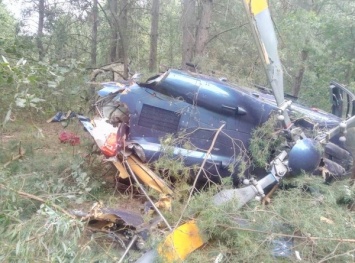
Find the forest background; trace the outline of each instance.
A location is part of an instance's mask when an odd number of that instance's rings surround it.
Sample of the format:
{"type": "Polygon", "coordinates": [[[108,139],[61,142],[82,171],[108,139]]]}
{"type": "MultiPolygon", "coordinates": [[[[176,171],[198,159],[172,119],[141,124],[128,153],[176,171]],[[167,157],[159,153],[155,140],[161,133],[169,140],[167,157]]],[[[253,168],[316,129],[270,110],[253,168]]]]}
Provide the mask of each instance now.
{"type": "MultiPolygon", "coordinates": [[[[14,5],[12,1],[0,4],[0,25],[2,29],[0,47],[1,55],[13,66],[21,59],[26,60],[27,64],[15,66],[21,68],[21,75],[15,71],[9,72],[6,62],[2,61],[1,70],[0,88],[3,94],[8,94],[9,90],[4,88],[22,81],[21,87],[17,92],[22,99],[25,91],[29,94],[35,94],[55,108],[59,107],[49,97],[56,93],[57,102],[60,94],[65,97],[72,93],[80,94],[88,92],[87,83],[90,79],[90,71],[113,62],[120,62],[125,65],[123,75],[126,78],[137,72],[144,73],[144,78],[169,68],[186,68],[186,61],[195,64],[200,72],[226,77],[231,81],[245,85],[257,84],[267,86],[267,82],[251,34],[241,1],[184,0],[146,1],[119,0],[96,1],[73,0],[63,1],[50,0],[24,1],[20,2],[22,15],[16,19],[8,10],[14,5]]],[[[351,87],[355,79],[355,3],[349,0],[334,1],[330,0],[299,0],[279,1],[273,0],[269,2],[279,41],[279,50],[284,69],[286,92],[298,97],[310,106],[325,108],[328,104],[327,90],[330,80],[336,80],[351,87]]],[[[1,112],[5,114],[11,100],[2,95],[1,112]]]]}

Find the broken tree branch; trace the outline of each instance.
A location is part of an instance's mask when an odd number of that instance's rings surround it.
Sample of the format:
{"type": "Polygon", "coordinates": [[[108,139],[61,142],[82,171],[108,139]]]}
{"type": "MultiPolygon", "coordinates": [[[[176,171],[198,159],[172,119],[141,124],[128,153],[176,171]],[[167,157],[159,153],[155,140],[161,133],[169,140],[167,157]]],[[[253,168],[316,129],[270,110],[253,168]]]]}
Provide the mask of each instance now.
{"type": "Polygon", "coordinates": [[[3,185],[5,184],[0,184],[0,188],[3,189],[10,190],[15,192],[19,195],[24,198],[35,200],[48,205],[51,206],[57,210],[58,210],[63,213],[69,217],[73,219],[76,219],[76,217],[61,207],[57,205],[52,203],[50,205],[48,201],[41,198],[37,196],[22,191],[18,191],[10,187],[3,185]]]}
{"type": "Polygon", "coordinates": [[[3,165],[4,169],[5,168],[14,161],[19,159],[23,157],[23,156],[26,152],[26,150],[22,148],[21,144],[21,140],[19,143],[18,155],[14,156],[12,156],[11,160],[10,160],[3,165]]]}
{"type": "Polygon", "coordinates": [[[345,238],[325,238],[321,237],[303,236],[295,235],[279,233],[272,232],[268,231],[264,231],[260,230],[247,228],[232,226],[230,226],[222,224],[217,224],[216,226],[224,227],[226,229],[225,231],[232,229],[244,231],[271,235],[273,236],[286,237],[314,241],[318,240],[327,241],[332,241],[350,243],[355,243],[355,239],[345,238]]]}
{"type": "MultiPolygon", "coordinates": [[[[351,249],[353,250],[349,250],[343,253],[330,256],[324,258],[317,263],[330,262],[329,260],[331,259],[335,259],[334,258],[346,255],[348,255],[355,251],[355,249],[351,249]]],[[[334,260],[333,262],[335,262],[334,260]]]]}
{"type": "Polygon", "coordinates": [[[118,262],[118,263],[122,263],[124,260],[129,251],[133,245],[136,241],[138,237],[138,235],[134,235],[130,242],[125,251],[118,262]]]}
{"type": "Polygon", "coordinates": [[[245,23],[238,26],[235,26],[231,28],[229,28],[220,32],[216,34],[207,41],[205,45],[207,46],[207,44],[222,34],[223,34],[230,31],[241,28],[249,24],[247,23],[245,23]]]}
{"type": "Polygon", "coordinates": [[[172,231],[172,228],[164,216],[156,206],[142,185],[139,181],[132,169],[125,156],[123,156],[123,163],[125,166],[127,170],[134,180],[135,182],[141,190],[153,207],[154,209],[158,214],[164,222],[170,231],[172,231]]]}
{"type": "Polygon", "coordinates": [[[175,226],[176,229],[180,224],[183,216],[190,202],[199,177],[201,173],[203,170],[205,164],[206,164],[208,157],[209,156],[210,156],[217,139],[219,134],[222,130],[225,125],[225,123],[223,123],[218,129],[215,134],[210,147],[206,153],[205,157],[196,176],[190,191],[190,193],[185,205],[181,213],[180,217],[175,226]]]}
{"type": "Polygon", "coordinates": [[[265,205],[266,205],[270,204],[271,201],[271,197],[275,191],[279,188],[279,184],[276,184],[270,191],[262,200],[262,204],[265,205]]]}

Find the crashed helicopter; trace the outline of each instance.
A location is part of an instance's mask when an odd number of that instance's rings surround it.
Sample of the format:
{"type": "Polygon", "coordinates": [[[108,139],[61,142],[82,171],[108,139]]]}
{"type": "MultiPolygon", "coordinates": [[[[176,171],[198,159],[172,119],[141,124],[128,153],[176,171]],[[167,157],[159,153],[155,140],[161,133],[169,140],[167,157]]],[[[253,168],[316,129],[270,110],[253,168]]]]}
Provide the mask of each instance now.
{"type": "MultiPolygon", "coordinates": [[[[100,109],[100,113],[105,120],[106,133],[112,131],[101,140],[101,149],[107,157],[115,156],[126,147],[130,149],[143,163],[156,161],[164,153],[160,139],[172,134],[182,138],[173,149],[174,157],[183,159],[185,164],[189,166],[200,164],[206,159],[205,176],[217,182],[220,177],[233,176],[237,183],[239,156],[247,151],[253,130],[267,121],[274,114],[280,113],[272,94],[266,90],[253,90],[231,84],[209,76],[179,70],[171,69],[166,72],[143,83],[132,83],[131,85],[103,84],[104,88],[98,92],[102,98],[97,104],[100,109]],[[205,154],[211,145],[217,130],[223,126],[221,133],[217,136],[210,154],[205,154]],[[192,147],[186,149],[187,142],[192,147]]],[[[285,111],[294,121],[284,131],[284,135],[288,140],[290,150],[297,139],[306,138],[305,129],[310,133],[317,133],[318,142],[330,138],[324,145],[324,155],[320,154],[311,159],[302,152],[297,158],[300,164],[292,162],[290,167],[295,172],[302,170],[309,172],[314,172],[321,161],[335,177],[342,177],[348,172],[352,163],[351,155],[346,151],[341,133],[334,135],[333,128],[337,129],[342,120],[339,116],[345,106],[347,112],[354,112],[353,105],[355,98],[347,89],[338,83],[331,82],[330,89],[333,100],[333,111],[337,116],[315,108],[307,108],[294,102],[290,108],[285,111]],[[345,95],[350,98],[349,102],[344,103],[341,99],[345,95]],[[303,161],[308,161],[308,166],[302,166],[303,161]]],[[[95,131],[95,127],[90,127],[88,131],[95,131]]],[[[283,114],[278,116],[283,119],[283,114]]]]}
{"type": "MultiPolygon", "coordinates": [[[[163,193],[172,194],[173,190],[144,164],[158,160],[163,153],[162,139],[170,135],[183,138],[172,146],[172,158],[182,159],[187,166],[199,165],[200,169],[192,175],[197,181],[204,182],[208,179],[218,181],[223,177],[232,176],[235,186],[240,186],[242,181],[251,185],[238,189],[221,190],[212,200],[215,205],[221,205],[236,198],[240,206],[258,196],[263,198],[265,189],[278,182],[287,174],[296,175],[302,172],[315,173],[320,170],[325,171],[330,177],[341,178],[348,174],[352,165],[353,159],[346,146],[345,139],[347,131],[355,125],[355,95],[342,85],[336,82],[330,82],[331,114],[319,109],[305,107],[292,100],[286,100],[283,91],[283,77],[281,64],[277,50],[277,42],[266,0],[243,0],[249,18],[251,27],[271,88],[250,89],[229,83],[222,79],[187,71],[172,69],[151,78],[144,82],[103,83],[103,88],[98,93],[100,97],[95,105],[100,118],[92,120],[78,115],[81,122],[93,137],[104,155],[110,158],[119,171],[122,178],[137,175],[142,182],[163,193]],[[246,180],[242,180],[238,175],[238,165],[248,152],[252,131],[264,123],[275,113],[280,124],[280,136],[285,137],[285,146],[275,153],[267,168],[261,171],[250,168],[245,175],[246,180]],[[250,175],[257,175],[256,180],[250,175]]],[[[159,248],[138,262],[150,262],[158,254],[165,257],[168,262],[185,259],[188,254],[203,244],[201,240],[188,242],[189,237],[183,236],[176,239],[184,239],[187,245],[180,247],[174,236],[167,246],[174,249],[159,248]]],[[[196,231],[196,223],[182,225],[192,232],[196,231]]]]}
{"type": "MultiPolygon", "coordinates": [[[[105,156],[112,158],[124,150],[131,152],[137,162],[151,163],[159,159],[163,152],[162,139],[170,135],[181,138],[173,147],[173,158],[182,159],[187,166],[200,165],[205,159],[204,172],[199,178],[202,182],[207,178],[216,182],[222,177],[232,176],[236,187],[239,183],[238,166],[243,156],[248,150],[253,130],[267,121],[271,116],[277,114],[284,131],[280,136],[284,136],[287,142],[286,150],[292,153],[292,159],[288,161],[288,171],[295,174],[301,171],[314,172],[319,167],[325,167],[333,177],[341,177],[346,175],[352,164],[352,158],[344,142],[346,127],[354,122],[352,117],[355,113],[355,97],[348,89],[336,82],[331,82],[329,91],[332,101],[332,114],[315,108],[308,108],[290,100],[284,100],[281,64],[278,59],[274,44],[267,46],[268,42],[264,41],[263,45],[275,58],[267,58],[269,62],[267,71],[273,91],[261,87],[257,90],[238,86],[217,78],[188,71],[171,69],[159,75],[149,78],[146,82],[114,83],[103,83],[103,88],[98,93],[100,98],[95,105],[101,118],[95,121],[95,127],[85,118],[80,119],[93,136],[105,156]],[[321,143],[323,150],[309,156],[306,150],[297,152],[291,148],[303,139],[306,146],[312,148],[321,143]],[[214,138],[219,127],[222,131],[214,138]],[[347,117],[347,122],[342,121],[342,117],[347,117]],[[213,148],[207,153],[213,142],[213,148]]],[[[258,39],[269,39],[271,34],[267,30],[273,27],[263,25],[266,29],[258,31],[266,32],[265,36],[257,36],[258,39]]],[[[256,171],[251,168],[247,173],[265,175],[266,171],[256,171]]],[[[261,49],[263,57],[266,51],[261,49]]],[[[120,172],[126,174],[121,167],[120,172]]]]}

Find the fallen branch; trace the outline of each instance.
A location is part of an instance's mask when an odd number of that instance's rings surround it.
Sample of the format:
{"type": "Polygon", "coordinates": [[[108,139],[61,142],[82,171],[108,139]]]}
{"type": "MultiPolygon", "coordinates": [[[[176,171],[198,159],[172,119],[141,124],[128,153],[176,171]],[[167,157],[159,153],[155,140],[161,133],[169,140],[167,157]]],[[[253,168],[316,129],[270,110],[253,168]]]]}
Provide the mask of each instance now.
{"type": "Polygon", "coordinates": [[[293,238],[308,240],[314,241],[318,240],[327,241],[332,241],[350,243],[355,243],[355,239],[343,238],[327,238],[319,237],[305,236],[301,236],[288,234],[269,232],[271,231],[265,231],[247,228],[232,226],[230,226],[222,224],[218,224],[215,226],[218,226],[226,228],[225,232],[226,231],[231,229],[244,231],[248,232],[252,232],[256,233],[265,234],[282,237],[286,237],[293,238]]]}
{"type": "Polygon", "coordinates": [[[18,191],[2,184],[0,184],[0,188],[13,191],[20,195],[22,197],[29,199],[35,200],[45,204],[49,205],[63,213],[73,219],[76,219],[76,217],[68,212],[66,210],[59,206],[55,204],[49,204],[49,202],[39,197],[22,191],[18,191]]]}
{"type": "Polygon", "coordinates": [[[262,199],[262,203],[263,205],[267,205],[270,204],[271,200],[271,197],[275,191],[279,188],[279,184],[274,185],[273,187],[267,195],[262,199]]]}
{"type": "Polygon", "coordinates": [[[19,150],[18,155],[14,156],[12,156],[11,160],[5,163],[3,166],[5,168],[14,161],[19,159],[23,157],[23,156],[26,152],[21,146],[21,142],[20,140],[19,146],[19,150]]]}
{"type": "Polygon", "coordinates": [[[219,134],[222,130],[225,125],[226,124],[222,124],[216,132],[216,134],[215,134],[210,147],[206,153],[206,155],[204,159],[196,176],[191,189],[189,196],[183,209],[181,213],[181,215],[175,226],[176,229],[180,224],[183,216],[188,206],[193,194],[193,192],[196,186],[198,179],[200,175],[203,170],[205,164],[206,164],[208,157],[209,156],[210,156],[215,144],[219,134]]]}
{"type": "Polygon", "coordinates": [[[348,255],[355,251],[355,249],[352,249],[340,254],[334,255],[327,257],[324,258],[317,263],[329,262],[330,259],[334,259],[334,258],[346,255],[348,255]]]}
{"type": "Polygon", "coordinates": [[[170,231],[172,231],[172,228],[164,216],[156,206],[144,188],[136,176],[127,160],[128,159],[124,156],[123,164],[124,164],[126,168],[130,175],[146,197],[154,209],[164,222],[170,231]]]}
{"type": "Polygon", "coordinates": [[[218,33],[209,39],[205,44],[206,45],[214,39],[216,38],[222,34],[223,34],[232,30],[238,29],[243,27],[249,24],[247,23],[243,23],[245,24],[242,24],[238,26],[233,27],[222,31],[218,33]]]}

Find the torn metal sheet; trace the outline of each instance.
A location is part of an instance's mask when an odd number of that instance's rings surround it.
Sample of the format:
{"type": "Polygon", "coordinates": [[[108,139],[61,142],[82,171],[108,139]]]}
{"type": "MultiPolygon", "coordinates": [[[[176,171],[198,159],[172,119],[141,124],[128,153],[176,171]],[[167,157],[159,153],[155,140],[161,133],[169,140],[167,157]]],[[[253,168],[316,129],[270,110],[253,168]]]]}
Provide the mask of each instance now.
{"type": "Polygon", "coordinates": [[[87,226],[90,230],[102,232],[107,233],[107,237],[112,239],[120,244],[124,249],[128,243],[131,247],[134,242],[137,249],[143,249],[145,240],[148,238],[148,233],[150,229],[150,225],[145,224],[143,218],[139,214],[126,210],[120,209],[106,208],[102,207],[102,203],[95,203],[91,209],[90,212],[86,213],[82,211],[76,210],[70,212],[76,216],[81,218],[82,221],[87,222],[87,226]]]}
{"type": "Polygon", "coordinates": [[[127,160],[133,171],[145,185],[147,185],[159,192],[171,195],[173,194],[173,192],[166,182],[162,179],[133,155],[132,155],[127,158],[127,160]]]}
{"type": "MultiPolygon", "coordinates": [[[[139,215],[135,213],[124,210],[119,209],[105,208],[104,208],[100,210],[102,213],[101,218],[106,218],[110,219],[110,218],[115,220],[115,223],[116,221],[121,219],[127,226],[131,226],[136,228],[144,223],[144,222],[143,218],[139,215]]],[[[97,220],[97,213],[95,216],[97,220]]]]}
{"type": "Polygon", "coordinates": [[[117,82],[105,82],[107,83],[102,83],[102,85],[104,88],[99,91],[98,94],[99,96],[104,97],[110,94],[118,92],[124,89],[125,87],[125,86],[117,82]]]}
{"type": "Polygon", "coordinates": [[[131,227],[136,228],[142,225],[144,222],[143,218],[138,214],[127,210],[119,209],[108,208],[102,207],[102,203],[95,203],[89,212],[84,212],[77,210],[72,211],[73,214],[81,218],[82,221],[88,221],[89,226],[93,226],[99,221],[103,221],[102,225],[113,223],[109,226],[114,227],[114,224],[119,224],[126,227],[131,227]]]}
{"type": "Polygon", "coordinates": [[[76,113],[69,110],[69,111],[65,113],[65,112],[60,111],[58,112],[52,117],[47,120],[47,123],[54,122],[59,122],[67,120],[71,118],[76,117],[76,113]]]}

